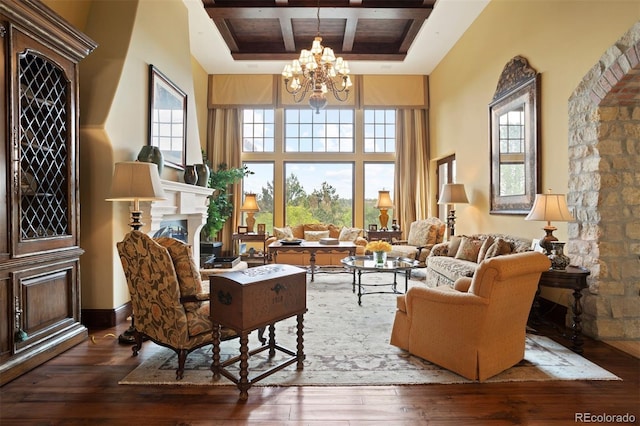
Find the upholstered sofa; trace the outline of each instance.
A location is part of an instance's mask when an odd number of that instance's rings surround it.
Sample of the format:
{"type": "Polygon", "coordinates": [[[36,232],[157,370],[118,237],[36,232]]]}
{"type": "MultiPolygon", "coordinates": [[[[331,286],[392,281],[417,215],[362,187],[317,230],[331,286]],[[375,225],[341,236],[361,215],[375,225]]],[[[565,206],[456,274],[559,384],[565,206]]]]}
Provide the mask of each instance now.
{"type": "Polygon", "coordinates": [[[454,236],[448,241],[434,245],[426,260],[426,284],[431,287],[444,285],[452,286],[457,279],[463,277],[472,277],[479,263],[486,259],[497,256],[530,251],[533,240],[521,237],[502,234],[492,233],[490,234],[475,234],[467,236],[454,236]]]}
{"type": "MultiPolygon", "coordinates": [[[[266,244],[267,248],[272,243],[286,238],[302,239],[308,241],[319,241],[320,238],[335,238],[341,241],[353,241],[356,245],[356,255],[365,255],[365,247],[368,242],[363,236],[363,229],[338,226],[331,224],[313,223],[311,224],[304,224],[280,228],[274,227],[274,235],[267,239],[266,244]]],[[[277,263],[306,266],[310,264],[310,254],[306,252],[287,251],[285,248],[278,251],[277,258],[277,263]]],[[[316,254],[316,265],[323,266],[340,266],[343,258],[349,253],[341,249],[329,252],[320,252],[316,254]]]]}

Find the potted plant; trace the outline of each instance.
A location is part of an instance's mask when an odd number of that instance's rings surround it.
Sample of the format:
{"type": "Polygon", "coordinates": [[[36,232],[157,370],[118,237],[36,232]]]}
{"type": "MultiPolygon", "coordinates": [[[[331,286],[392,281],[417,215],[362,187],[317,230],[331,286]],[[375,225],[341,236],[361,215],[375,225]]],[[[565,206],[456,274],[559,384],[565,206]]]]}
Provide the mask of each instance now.
{"type": "Polygon", "coordinates": [[[226,221],[233,212],[233,203],[231,199],[231,194],[228,193],[230,186],[238,182],[248,175],[253,174],[246,166],[239,168],[228,168],[227,163],[220,163],[217,170],[211,170],[208,183],[208,187],[214,189],[213,193],[209,197],[207,224],[203,226],[201,235],[208,241],[212,241],[216,239],[218,234],[222,229],[226,221]]]}

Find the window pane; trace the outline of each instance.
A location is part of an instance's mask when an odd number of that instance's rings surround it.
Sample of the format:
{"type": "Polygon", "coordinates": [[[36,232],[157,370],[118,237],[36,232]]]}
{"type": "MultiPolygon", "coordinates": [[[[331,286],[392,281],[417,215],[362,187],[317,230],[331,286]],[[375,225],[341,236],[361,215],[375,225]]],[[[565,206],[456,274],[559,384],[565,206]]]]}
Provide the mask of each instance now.
{"type": "MultiPolygon", "coordinates": [[[[242,181],[243,185],[243,192],[248,193],[255,193],[260,210],[259,212],[255,213],[256,224],[264,223],[269,234],[273,234],[273,220],[274,168],[274,163],[266,163],[246,162],[244,163],[253,174],[244,177],[242,181]]],[[[244,214],[242,220],[245,225],[246,216],[244,214]]]]}
{"type": "Polygon", "coordinates": [[[242,146],[243,152],[273,152],[274,146],[274,119],[275,115],[273,110],[263,109],[244,109],[242,117],[243,121],[242,128],[243,133],[242,138],[242,146]]]}
{"type": "MultiPolygon", "coordinates": [[[[364,189],[365,193],[364,208],[364,226],[366,230],[370,224],[377,224],[380,228],[380,223],[378,217],[380,212],[375,207],[378,197],[378,190],[389,190],[391,199],[395,201],[393,191],[394,185],[395,167],[395,163],[376,163],[368,162],[364,164],[364,189]]],[[[389,219],[388,228],[393,218],[393,210],[388,210],[389,219]]]]}
{"type": "Polygon", "coordinates": [[[395,139],[396,117],[395,110],[364,110],[364,133],[365,139],[364,148],[365,152],[391,153],[395,152],[395,139]]]}
{"type": "Polygon", "coordinates": [[[285,167],[286,182],[285,187],[285,223],[290,226],[307,223],[332,223],[338,226],[353,226],[353,182],[354,166],[352,162],[329,163],[308,163],[286,162],[285,167]]]}

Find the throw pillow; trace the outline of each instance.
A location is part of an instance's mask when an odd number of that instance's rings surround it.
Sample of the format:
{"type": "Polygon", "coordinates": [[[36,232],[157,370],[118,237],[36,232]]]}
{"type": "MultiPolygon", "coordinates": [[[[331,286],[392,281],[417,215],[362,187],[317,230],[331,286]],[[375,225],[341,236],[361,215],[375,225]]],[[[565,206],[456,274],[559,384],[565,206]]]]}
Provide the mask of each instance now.
{"type": "Polygon", "coordinates": [[[288,225],[287,227],[281,228],[274,227],[273,229],[275,237],[280,240],[280,239],[293,238],[293,234],[291,229],[288,225]]]}
{"type": "Polygon", "coordinates": [[[437,228],[435,225],[431,224],[425,220],[419,220],[411,223],[409,233],[407,239],[407,244],[418,247],[424,247],[430,244],[434,244],[437,236],[437,228]]]}
{"type": "Polygon", "coordinates": [[[479,263],[483,261],[490,246],[493,244],[494,240],[493,236],[489,235],[487,235],[485,239],[483,241],[482,245],[478,254],[477,263],[479,263]]]}
{"type": "Polygon", "coordinates": [[[304,235],[305,235],[304,239],[307,241],[318,241],[322,238],[328,238],[330,233],[329,230],[325,230],[327,231],[305,231],[304,235]]]}
{"type": "Polygon", "coordinates": [[[450,238],[448,246],[448,251],[447,256],[450,257],[454,257],[456,254],[459,248],[462,238],[461,236],[454,236],[450,238]]]}
{"type": "Polygon", "coordinates": [[[503,238],[496,238],[492,245],[488,248],[486,253],[484,259],[488,259],[496,256],[510,254],[512,251],[511,244],[503,238]]]}
{"type": "MultiPolygon", "coordinates": [[[[173,262],[179,285],[181,297],[190,296],[202,293],[202,285],[199,268],[197,267],[192,254],[191,246],[173,238],[161,237],[154,240],[168,250],[170,256],[173,262]]],[[[201,302],[188,302],[183,305],[186,311],[194,311],[200,307],[201,302]]]]}
{"type": "Polygon", "coordinates": [[[343,227],[340,232],[338,239],[340,241],[342,241],[355,242],[356,240],[360,235],[362,231],[360,228],[353,228],[343,227]]]}
{"type": "Polygon", "coordinates": [[[472,237],[463,236],[461,241],[460,246],[455,256],[456,259],[467,260],[467,261],[476,262],[478,257],[479,252],[482,244],[482,240],[471,238],[472,237]]]}

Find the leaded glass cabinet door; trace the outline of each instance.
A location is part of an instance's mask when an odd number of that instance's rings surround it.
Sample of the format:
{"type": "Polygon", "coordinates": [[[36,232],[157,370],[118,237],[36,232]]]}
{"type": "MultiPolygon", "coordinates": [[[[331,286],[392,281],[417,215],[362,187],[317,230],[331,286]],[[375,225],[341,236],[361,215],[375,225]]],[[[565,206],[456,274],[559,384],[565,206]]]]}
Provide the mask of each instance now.
{"type": "Polygon", "coordinates": [[[45,56],[37,49],[19,47],[20,36],[13,57],[17,80],[15,85],[18,114],[15,115],[13,144],[14,188],[16,206],[13,210],[14,253],[18,255],[77,245],[76,200],[75,146],[72,141],[75,123],[74,110],[74,68],[64,68],[65,59],[45,56]]]}

